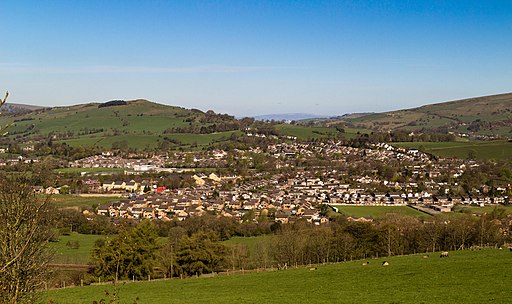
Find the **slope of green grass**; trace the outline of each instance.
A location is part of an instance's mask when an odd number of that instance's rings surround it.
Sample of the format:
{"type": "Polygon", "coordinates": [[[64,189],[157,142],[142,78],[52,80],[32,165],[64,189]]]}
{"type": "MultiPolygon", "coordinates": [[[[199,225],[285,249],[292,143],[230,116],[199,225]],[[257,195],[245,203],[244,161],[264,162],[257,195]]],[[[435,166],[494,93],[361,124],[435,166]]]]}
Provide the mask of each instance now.
{"type": "Polygon", "coordinates": [[[270,240],[271,236],[269,235],[260,235],[262,236],[246,237],[232,237],[229,239],[225,241],[223,241],[224,244],[228,246],[245,246],[249,252],[251,257],[256,255],[258,242],[260,242],[266,240],[270,240]]]}
{"type": "Polygon", "coordinates": [[[55,254],[52,263],[61,264],[86,264],[90,261],[91,253],[93,247],[96,241],[101,238],[105,238],[105,236],[95,235],[91,235],[79,234],[74,232],[69,235],[60,236],[58,242],[54,242],[50,243],[50,248],[55,251],[55,254]],[[68,242],[78,242],[79,248],[72,248],[68,246],[68,242]]]}
{"type": "Polygon", "coordinates": [[[233,132],[224,132],[208,134],[197,134],[171,133],[173,128],[193,126],[198,128],[210,126],[212,123],[201,122],[206,115],[199,111],[164,105],[142,100],[128,101],[128,105],[98,108],[98,104],[89,104],[54,108],[41,110],[18,116],[5,118],[7,123],[13,123],[9,130],[9,136],[13,137],[23,135],[23,139],[46,138],[52,134],[55,141],[64,142],[73,146],[90,146],[95,145],[102,148],[111,149],[113,143],[126,141],[128,147],[142,149],[147,148],[152,149],[157,147],[166,137],[173,139],[186,146],[204,146],[216,141],[221,141],[229,139],[233,132]]]}
{"type": "Polygon", "coordinates": [[[51,195],[50,199],[56,206],[58,208],[64,208],[77,207],[81,209],[90,209],[94,205],[98,205],[118,200],[120,199],[115,197],[93,196],[88,196],[66,195],[60,194],[58,195],[51,195]]]}
{"type": "Polygon", "coordinates": [[[335,205],[331,205],[338,208],[338,212],[345,214],[347,216],[358,217],[356,218],[363,217],[380,218],[392,213],[396,213],[398,214],[417,217],[422,217],[427,215],[414,209],[406,206],[357,206],[335,205]]]}
{"type": "MultiPolygon", "coordinates": [[[[138,298],[138,303],[307,303],[484,303],[510,303],[512,292],[510,285],[512,262],[512,253],[507,250],[484,250],[451,252],[449,258],[439,258],[439,253],[430,254],[428,258],[423,258],[423,254],[417,255],[374,259],[366,267],[359,261],[319,266],[316,270],[312,271],[307,268],[302,268],[271,272],[255,273],[240,275],[222,275],[211,278],[178,279],[162,281],[130,283],[121,286],[120,295],[123,303],[131,303],[138,298]],[[383,260],[389,261],[389,266],[380,266],[383,260]]],[[[57,303],[88,303],[105,297],[105,291],[112,292],[113,288],[111,284],[48,291],[44,295],[43,301],[53,300],[57,303]]]]}
{"type": "MultiPolygon", "coordinates": [[[[420,130],[424,128],[429,129],[440,127],[444,127],[451,128],[452,131],[465,133],[470,132],[469,125],[478,120],[483,123],[476,133],[482,135],[497,135],[510,137],[512,112],[510,106],[512,99],[512,93],[508,93],[453,101],[426,105],[417,108],[365,115],[360,117],[346,119],[356,126],[384,131],[397,129],[408,130],[420,130]]],[[[476,131],[475,127],[470,130],[476,131]]]]}
{"type": "Polygon", "coordinates": [[[512,206],[486,206],[482,207],[457,205],[454,209],[453,211],[456,212],[475,214],[480,215],[485,213],[490,214],[493,212],[498,212],[498,213],[502,212],[505,214],[512,214],[512,206]]]}
{"type": "Polygon", "coordinates": [[[335,136],[341,136],[352,137],[356,134],[338,132],[335,128],[321,127],[312,127],[300,125],[282,124],[276,126],[277,131],[284,135],[289,136],[294,136],[301,140],[313,139],[318,138],[323,138],[335,136]]]}
{"type": "Polygon", "coordinates": [[[409,142],[391,143],[394,145],[401,147],[413,148],[417,149],[421,146],[425,147],[425,151],[441,157],[450,158],[467,158],[470,153],[474,155],[477,159],[512,159],[512,142],[504,141],[486,141],[484,142],[409,142]]]}

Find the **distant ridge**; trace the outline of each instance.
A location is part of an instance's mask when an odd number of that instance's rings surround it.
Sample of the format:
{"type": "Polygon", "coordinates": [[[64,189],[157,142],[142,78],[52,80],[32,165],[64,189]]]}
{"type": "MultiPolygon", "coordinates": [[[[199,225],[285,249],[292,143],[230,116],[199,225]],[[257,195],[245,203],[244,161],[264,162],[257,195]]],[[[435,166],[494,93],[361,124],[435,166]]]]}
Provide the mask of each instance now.
{"type": "Polygon", "coordinates": [[[353,118],[346,120],[349,124],[356,127],[379,131],[401,130],[408,131],[433,131],[445,133],[453,133],[465,136],[474,136],[491,138],[496,137],[506,137],[510,138],[512,135],[512,93],[505,93],[493,95],[476,97],[431,104],[409,109],[378,113],[371,114],[360,117],[353,118]]]}
{"type": "Polygon", "coordinates": [[[45,108],[46,107],[32,105],[24,104],[11,103],[7,103],[0,107],[0,111],[4,113],[25,113],[45,108]]]}

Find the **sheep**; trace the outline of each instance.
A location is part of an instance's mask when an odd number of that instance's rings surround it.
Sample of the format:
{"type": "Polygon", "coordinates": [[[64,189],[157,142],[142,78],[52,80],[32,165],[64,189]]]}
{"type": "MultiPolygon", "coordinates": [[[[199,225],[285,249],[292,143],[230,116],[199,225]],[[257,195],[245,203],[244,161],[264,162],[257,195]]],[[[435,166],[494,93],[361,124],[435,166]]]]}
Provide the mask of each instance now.
{"type": "Polygon", "coordinates": [[[365,266],[369,264],[371,262],[367,261],[365,262],[361,265],[365,266]]]}
{"type": "Polygon", "coordinates": [[[450,254],[446,251],[442,251],[444,252],[441,252],[440,256],[441,258],[446,257],[450,256],[448,255],[450,254]]]}
{"type": "Polygon", "coordinates": [[[385,260],[382,264],[382,266],[387,266],[390,264],[386,261],[385,260]]]}
{"type": "Polygon", "coordinates": [[[313,271],[317,270],[317,267],[315,267],[311,268],[308,270],[313,271]]]}

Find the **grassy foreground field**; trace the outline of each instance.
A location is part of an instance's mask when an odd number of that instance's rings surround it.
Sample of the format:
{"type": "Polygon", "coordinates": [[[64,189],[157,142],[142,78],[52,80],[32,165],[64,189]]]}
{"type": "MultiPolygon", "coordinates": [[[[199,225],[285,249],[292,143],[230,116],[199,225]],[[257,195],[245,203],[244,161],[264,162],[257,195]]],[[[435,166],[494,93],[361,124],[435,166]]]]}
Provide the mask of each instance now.
{"type": "Polygon", "coordinates": [[[358,217],[363,217],[380,218],[385,216],[391,213],[397,213],[403,215],[418,217],[429,216],[412,208],[405,206],[357,206],[335,205],[331,205],[337,208],[339,212],[347,216],[358,217]]]}
{"type": "MultiPolygon", "coordinates": [[[[512,251],[496,250],[450,252],[450,258],[440,258],[438,253],[430,254],[428,258],[423,258],[423,254],[370,260],[370,265],[362,266],[362,261],[357,261],[319,266],[317,270],[311,272],[308,267],[281,271],[226,276],[222,275],[211,278],[198,278],[132,283],[127,283],[121,287],[121,303],[131,303],[138,297],[138,303],[305,303],[480,303],[488,302],[499,303],[510,303],[512,292],[510,286],[512,263],[512,251]],[[389,261],[389,266],[380,266],[383,260],[389,261]]],[[[105,290],[112,291],[112,285],[98,285],[48,291],[44,295],[42,304],[51,299],[56,303],[91,303],[104,297],[105,290]]]]}

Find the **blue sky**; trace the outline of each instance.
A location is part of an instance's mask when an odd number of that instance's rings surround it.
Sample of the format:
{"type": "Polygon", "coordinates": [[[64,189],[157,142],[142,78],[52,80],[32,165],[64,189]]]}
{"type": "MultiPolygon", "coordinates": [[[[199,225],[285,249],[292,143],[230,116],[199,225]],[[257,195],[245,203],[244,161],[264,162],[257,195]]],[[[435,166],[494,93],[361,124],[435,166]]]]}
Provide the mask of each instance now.
{"type": "Polygon", "coordinates": [[[0,91],[9,90],[11,94],[10,102],[44,105],[65,105],[105,100],[145,98],[156,102],[238,115],[300,112],[329,115],[354,112],[381,111],[419,106],[423,104],[512,91],[512,1],[250,1],[246,0],[232,1],[21,1],[1,0],[0,5],[0,91]]]}

